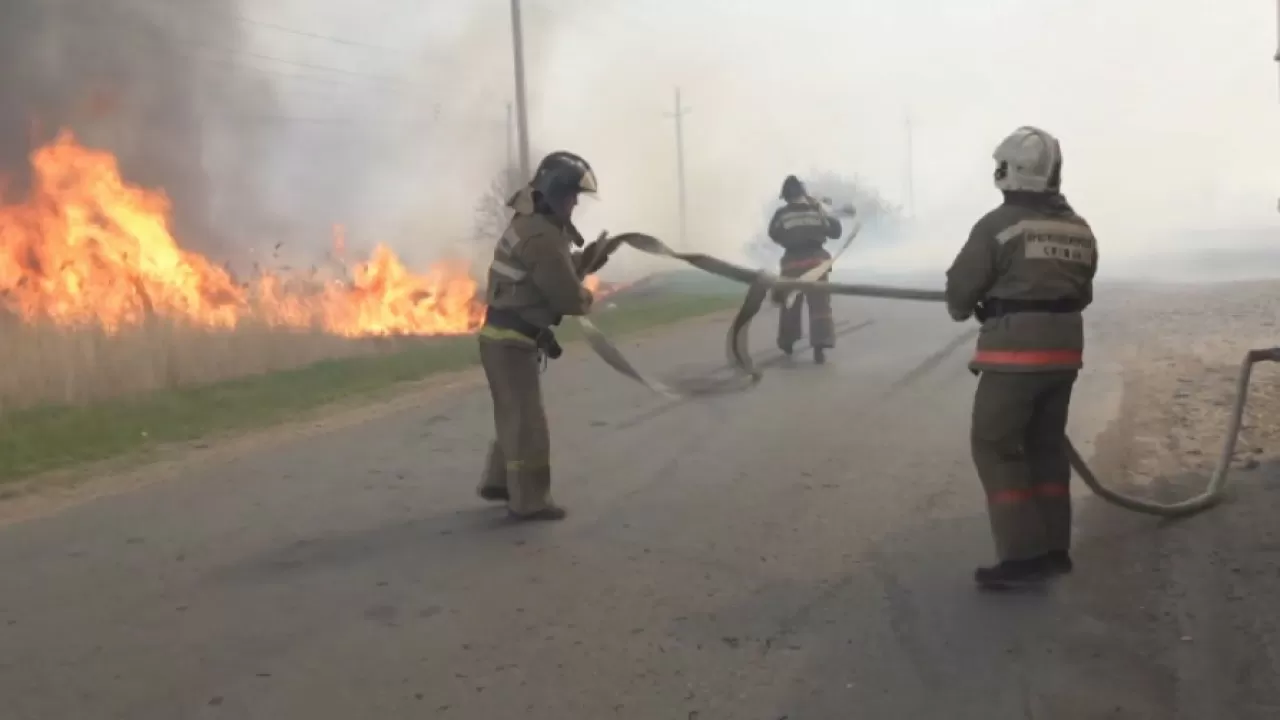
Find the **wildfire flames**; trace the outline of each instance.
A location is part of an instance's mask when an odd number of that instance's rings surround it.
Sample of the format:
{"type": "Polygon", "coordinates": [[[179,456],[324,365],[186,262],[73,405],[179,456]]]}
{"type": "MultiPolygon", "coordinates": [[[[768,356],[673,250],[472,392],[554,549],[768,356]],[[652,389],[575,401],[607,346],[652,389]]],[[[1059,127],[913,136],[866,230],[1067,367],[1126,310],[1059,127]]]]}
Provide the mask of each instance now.
{"type": "MultiPolygon", "coordinates": [[[[284,328],[316,328],[342,336],[462,334],[475,331],[482,322],[484,307],[477,297],[477,286],[464,263],[438,263],[422,273],[411,272],[389,248],[377,246],[366,261],[344,267],[348,278],[324,280],[299,273],[265,272],[244,284],[206,257],[182,249],[169,228],[169,201],[163,193],[136,187],[123,181],[113,155],[81,146],[70,133],[65,133],[32,154],[33,183],[29,198],[20,204],[0,204],[0,304],[27,322],[51,322],[61,325],[99,325],[112,333],[155,316],[208,328],[231,328],[250,320],[284,328]]],[[[591,277],[587,287],[598,287],[598,279],[591,277]]]]}

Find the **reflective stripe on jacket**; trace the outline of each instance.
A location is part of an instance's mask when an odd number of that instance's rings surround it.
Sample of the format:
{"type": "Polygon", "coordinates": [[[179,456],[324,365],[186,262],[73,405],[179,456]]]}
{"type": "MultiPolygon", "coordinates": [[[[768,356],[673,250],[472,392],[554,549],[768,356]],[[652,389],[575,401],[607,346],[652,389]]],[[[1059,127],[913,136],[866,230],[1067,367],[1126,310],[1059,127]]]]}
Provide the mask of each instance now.
{"type": "Polygon", "coordinates": [[[816,258],[820,262],[830,257],[824,247],[826,240],[840,237],[843,228],[839,219],[828,215],[812,202],[800,201],[786,204],[775,212],[770,222],[768,232],[770,239],[784,249],[783,263],[802,262],[816,258]]]}
{"type": "Polygon", "coordinates": [[[563,315],[585,315],[591,304],[591,293],[582,286],[570,249],[580,237],[571,223],[559,223],[544,214],[516,212],[495,247],[487,278],[486,304],[492,308],[510,311],[527,323],[538,328],[547,328],[557,324],[563,315]]]}

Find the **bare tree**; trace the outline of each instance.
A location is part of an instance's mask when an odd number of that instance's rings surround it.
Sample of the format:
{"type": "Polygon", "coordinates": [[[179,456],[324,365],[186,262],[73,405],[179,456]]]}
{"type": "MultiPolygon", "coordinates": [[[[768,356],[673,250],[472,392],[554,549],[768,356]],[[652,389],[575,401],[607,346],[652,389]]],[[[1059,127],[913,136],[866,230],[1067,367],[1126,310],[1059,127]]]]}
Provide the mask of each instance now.
{"type": "Polygon", "coordinates": [[[519,167],[506,167],[499,171],[492,179],[489,186],[476,202],[474,209],[474,229],[473,236],[476,243],[486,246],[491,245],[503,233],[510,218],[511,211],[507,204],[512,195],[522,187],[519,167]]]}

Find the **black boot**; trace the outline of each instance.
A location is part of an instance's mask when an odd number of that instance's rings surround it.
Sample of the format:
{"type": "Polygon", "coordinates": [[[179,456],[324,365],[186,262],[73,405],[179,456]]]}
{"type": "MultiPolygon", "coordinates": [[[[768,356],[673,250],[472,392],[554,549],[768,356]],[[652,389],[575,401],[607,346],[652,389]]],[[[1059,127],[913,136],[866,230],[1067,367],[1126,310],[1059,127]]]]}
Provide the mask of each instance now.
{"type": "Polygon", "coordinates": [[[567,512],[564,508],[554,505],[550,505],[540,510],[526,514],[519,514],[509,511],[509,515],[513,520],[522,521],[559,521],[565,519],[567,512]]]}
{"type": "Polygon", "coordinates": [[[1067,550],[1058,550],[1056,551],[1051,551],[1045,556],[1045,560],[1048,567],[1049,571],[1055,574],[1070,574],[1073,570],[1073,562],[1067,550]]]}
{"type": "Polygon", "coordinates": [[[483,500],[494,502],[505,502],[509,501],[509,493],[506,488],[490,487],[481,487],[477,493],[483,500]]]}
{"type": "Polygon", "coordinates": [[[1000,590],[1039,586],[1049,579],[1051,572],[1046,556],[1026,560],[1003,561],[994,566],[980,567],[975,570],[974,577],[976,583],[983,589],[1000,590]]]}
{"type": "Polygon", "coordinates": [[[813,356],[815,364],[821,365],[826,363],[825,347],[815,347],[813,350],[813,356]]]}

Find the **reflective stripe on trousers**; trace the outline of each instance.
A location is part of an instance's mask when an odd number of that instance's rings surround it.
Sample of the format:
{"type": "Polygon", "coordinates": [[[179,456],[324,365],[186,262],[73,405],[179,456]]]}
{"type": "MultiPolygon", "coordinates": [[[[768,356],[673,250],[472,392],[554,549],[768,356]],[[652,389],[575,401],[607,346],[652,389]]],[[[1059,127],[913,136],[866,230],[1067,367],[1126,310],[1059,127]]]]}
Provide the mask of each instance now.
{"type": "Polygon", "coordinates": [[[524,334],[517,331],[503,328],[499,328],[489,325],[484,325],[479,332],[479,337],[500,341],[513,341],[531,346],[536,348],[536,342],[531,338],[524,334]]]}
{"type": "Polygon", "coordinates": [[[1058,483],[1044,483],[1028,489],[1007,489],[988,494],[988,501],[992,504],[1014,504],[1033,501],[1040,497],[1062,497],[1069,496],[1070,492],[1069,485],[1058,483]]]}
{"type": "Polygon", "coordinates": [[[979,349],[975,353],[971,362],[989,365],[1002,365],[1014,367],[1077,366],[1083,363],[1083,350],[993,350],[979,349]]]}
{"type": "Polygon", "coordinates": [[[1039,372],[982,372],[974,401],[971,434],[973,459],[985,492],[993,536],[999,560],[1020,560],[1036,557],[1052,550],[1069,550],[1072,512],[1069,486],[1071,471],[1064,438],[1076,370],[1039,372]]]}
{"type": "Polygon", "coordinates": [[[818,266],[827,261],[828,258],[820,257],[806,259],[781,262],[781,268],[784,273],[799,271],[788,277],[795,277],[801,274],[805,270],[811,269],[818,266]]]}

